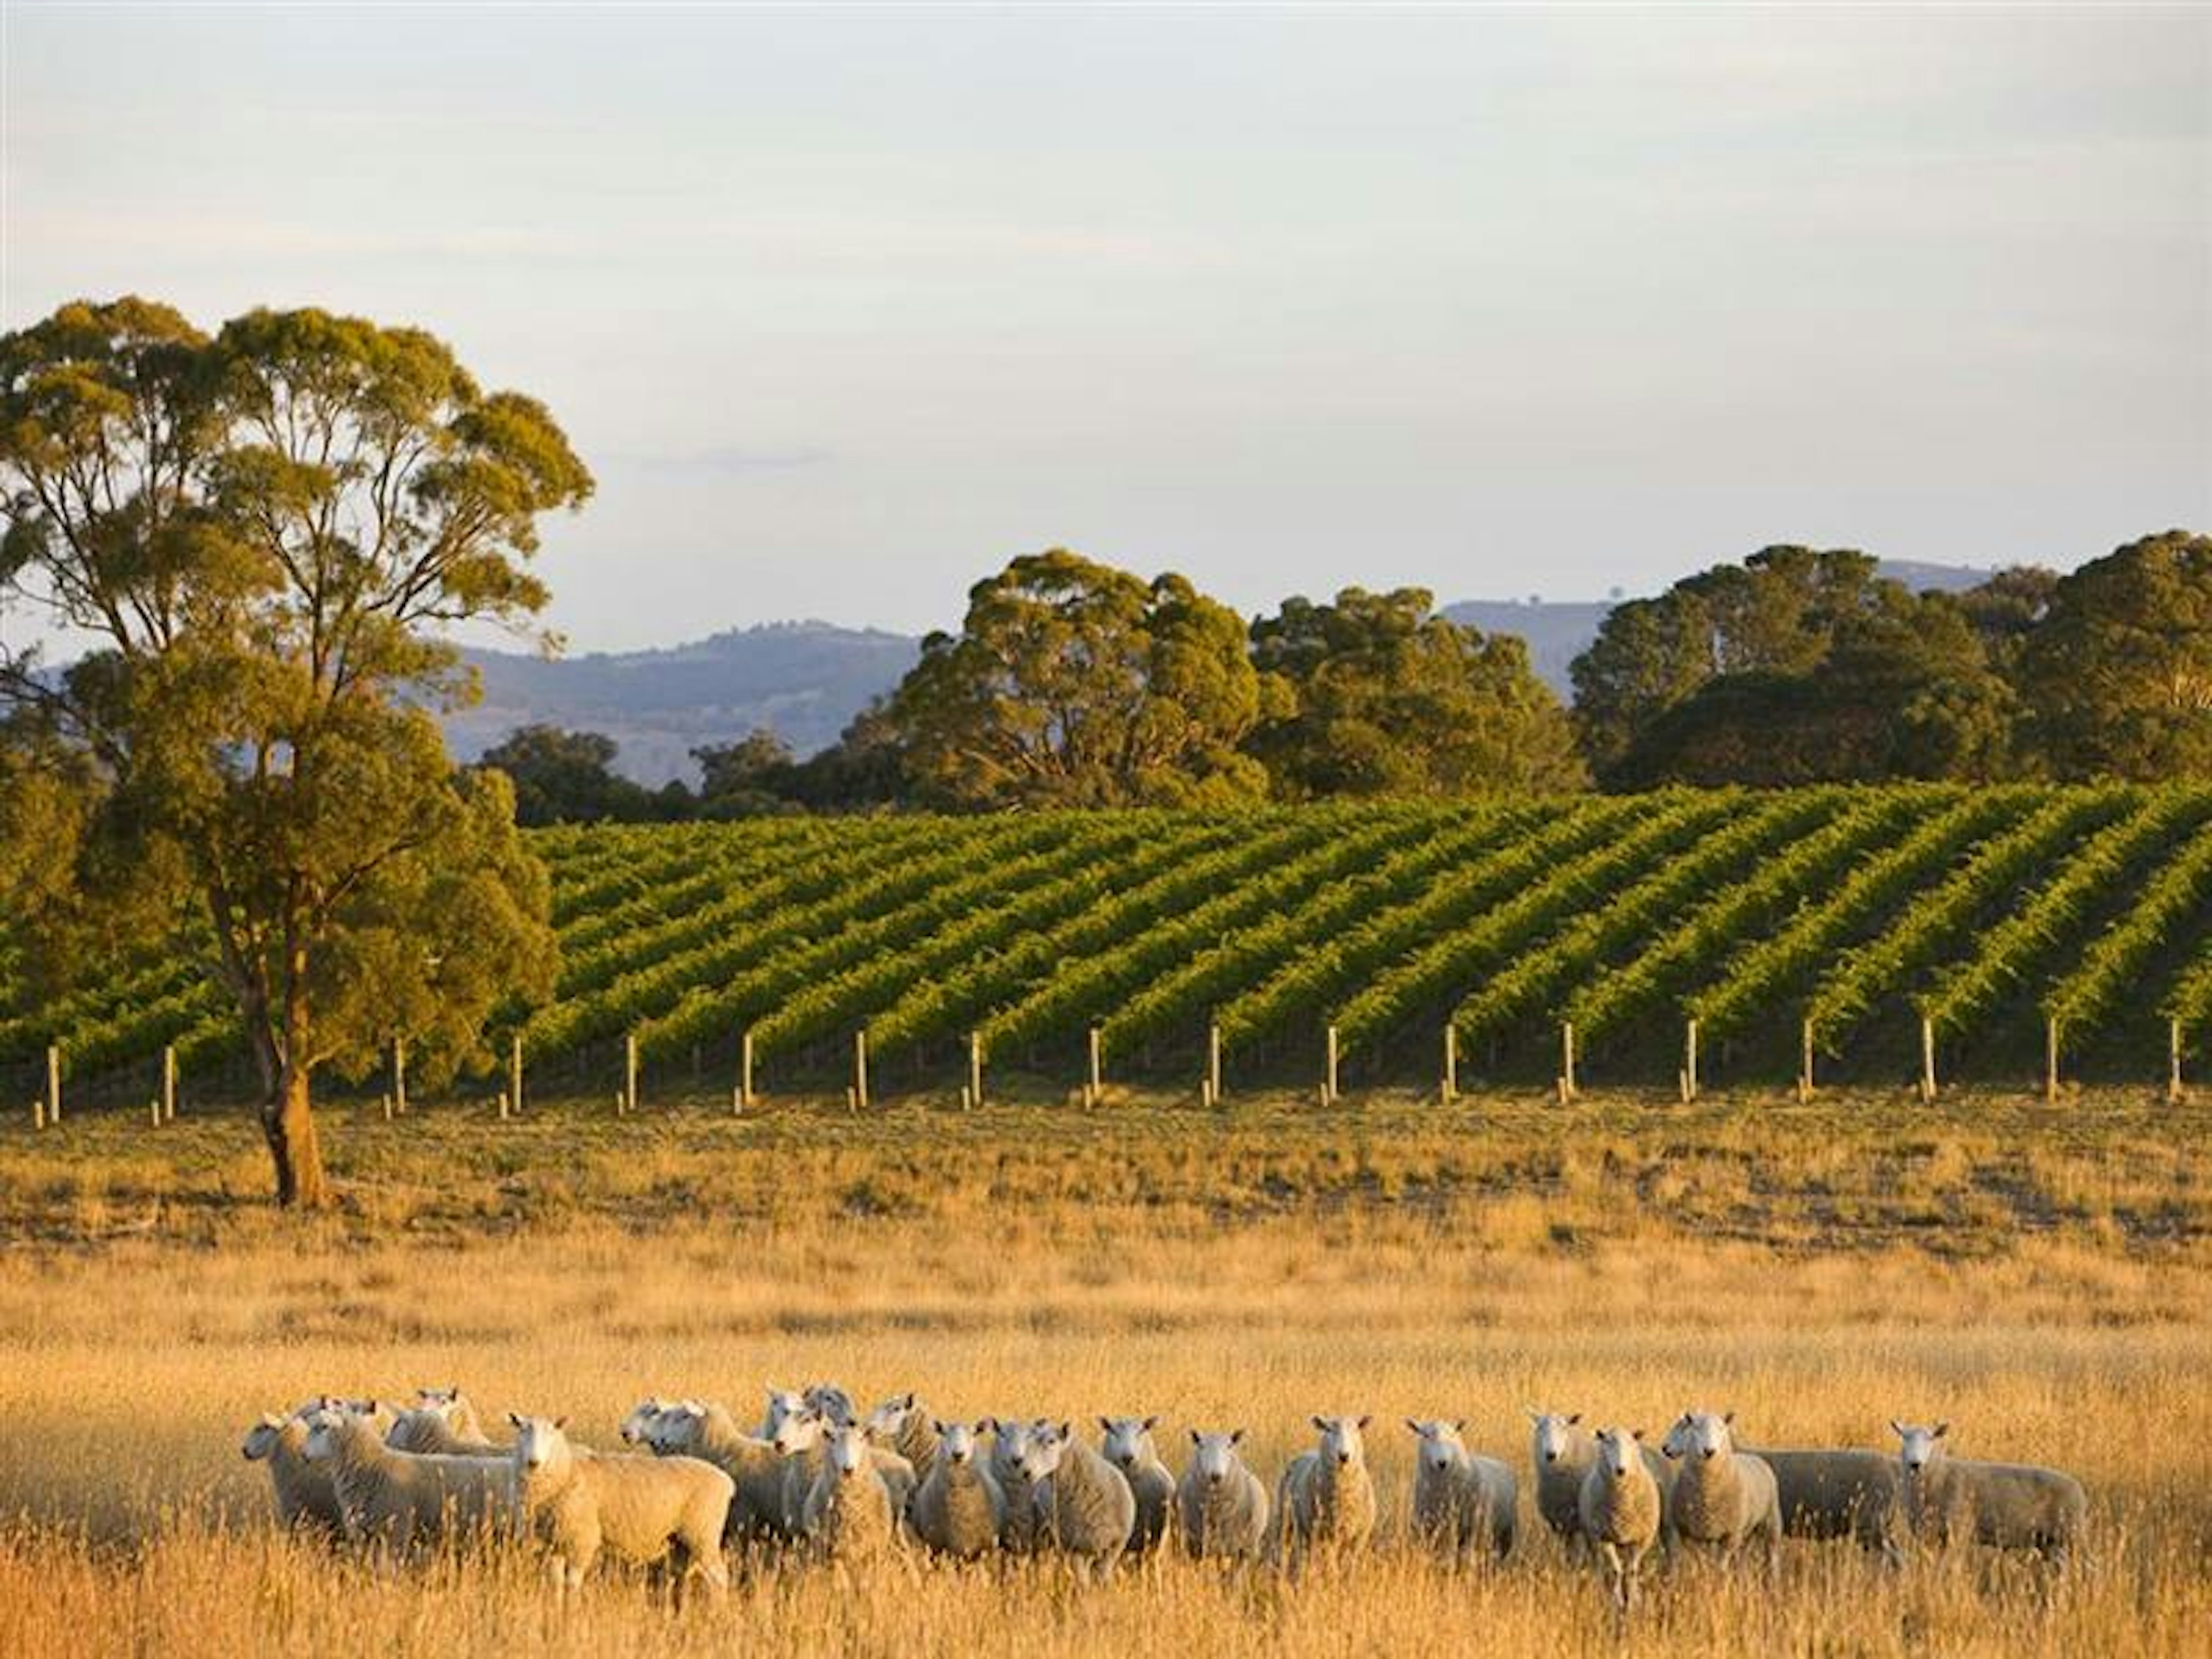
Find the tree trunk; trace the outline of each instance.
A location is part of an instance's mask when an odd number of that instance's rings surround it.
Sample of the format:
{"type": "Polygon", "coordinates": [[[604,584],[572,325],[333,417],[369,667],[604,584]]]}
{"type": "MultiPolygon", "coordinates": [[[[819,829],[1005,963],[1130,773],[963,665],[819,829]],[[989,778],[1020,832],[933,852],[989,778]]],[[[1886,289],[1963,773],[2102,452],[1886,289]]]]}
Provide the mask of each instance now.
{"type": "Polygon", "coordinates": [[[323,1166],[311,1108],[310,1076],[307,1070],[287,1063],[283,1069],[277,1090],[264,1104],[260,1119],[275,1167],[278,1204],[288,1208],[317,1209],[327,1206],[331,1196],[323,1166]]]}

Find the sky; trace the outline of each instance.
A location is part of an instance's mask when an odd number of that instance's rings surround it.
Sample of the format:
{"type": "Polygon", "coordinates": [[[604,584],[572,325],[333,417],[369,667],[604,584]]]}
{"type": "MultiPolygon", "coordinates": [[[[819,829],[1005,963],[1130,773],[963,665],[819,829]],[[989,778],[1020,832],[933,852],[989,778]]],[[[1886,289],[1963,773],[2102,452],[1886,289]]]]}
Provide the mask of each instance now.
{"type": "Polygon", "coordinates": [[[1966,564],[2076,563],[2150,531],[2212,527],[2212,10],[2188,8],[838,9],[7,4],[0,140],[0,326],[21,326],[71,298],[145,293],[210,326],[254,305],[315,305],[430,328],[483,380],[545,398],[599,480],[595,500],[545,537],[553,623],[580,649],[627,648],[793,617],[909,630],[957,624],[967,586],[1018,554],[1060,544],[1147,574],[1172,568],[1248,611],[1345,586],[1425,586],[1443,599],[1636,592],[1779,540],[1966,564]]]}

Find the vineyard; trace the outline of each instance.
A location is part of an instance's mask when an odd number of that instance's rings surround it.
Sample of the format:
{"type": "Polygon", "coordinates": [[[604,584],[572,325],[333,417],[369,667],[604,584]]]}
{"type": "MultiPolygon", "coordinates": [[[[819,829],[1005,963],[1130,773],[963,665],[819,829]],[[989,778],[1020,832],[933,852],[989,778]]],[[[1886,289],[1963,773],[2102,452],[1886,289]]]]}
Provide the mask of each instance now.
{"type": "MultiPolygon", "coordinates": [[[[1281,809],[1214,815],[1149,811],[751,821],[735,824],[562,829],[535,838],[553,876],[563,967],[551,1001],[507,1009],[464,1073],[483,1094],[526,1057],[534,1089],[634,1101],[637,1090],[957,1091],[997,1079],[1058,1090],[1125,1080],[1215,1087],[1390,1084],[1755,1082],[2078,1075],[2174,1083],[2212,1021],[2212,790],[1911,786],[1281,809]]],[[[46,1086],[49,1053],[78,1097],[143,1103],[164,1064],[204,1099],[249,1090],[233,1015],[194,939],[180,937],[53,1000],[33,999],[10,943],[0,940],[0,1080],[23,1101],[46,1086]]]]}

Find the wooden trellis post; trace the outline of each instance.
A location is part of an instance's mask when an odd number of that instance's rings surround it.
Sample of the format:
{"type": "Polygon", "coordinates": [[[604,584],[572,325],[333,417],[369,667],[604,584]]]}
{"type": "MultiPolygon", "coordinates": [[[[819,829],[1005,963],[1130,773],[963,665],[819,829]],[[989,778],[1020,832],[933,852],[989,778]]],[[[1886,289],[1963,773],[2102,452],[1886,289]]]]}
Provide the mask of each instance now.
{"type": "Polygon", "coordinates": [[[1207,1040],[1206,1073],[1208,1104],[1218,1103],[1222,1093],[1221,1073],[1221,1044],[1220,1030],[1218,1022],[1209,1023],[1207,1040]]]}
{"type": "Polygon", "coordinates": [[[1933,1103],[1937,1097],[1937,1087],[1935,1039],[1932,1019],[1923,1015],[1921,1020],[1921,1046],[1922,1060],[1920,1093],[1923,1103],[1933,1103]]]}
{"type": "Polygon", "coordinates": [[[1333,1104],[1339,1097],[1339,1041],[1337,1027],[1333,1023],[1325,1029],[1325,1079],[1323,1087],[1323,1101],[1333,1104]]]}
{"type": "Polygon", "coordinates": [[[1798,1096],[1801,1103],[1809,1103],[1814,1092],[1815,1082],[1814,1027],[1812,1019],[1807,1018],[1802,1023],[1801,1037],[1801,1068],[1798,1084],[1798,1096]]]}
{"type": "Polygon", "coordinates": [[[407,1110],[405,1042],[404,1037],[395,1036],[392,1042],[392,1091],[396,1114],[404,1115],[407,1110]]]}
{"type": "Polygon", "coordinates": [[[623,1113],[635,1112],[639,1104],[639,1060],[637,1039],[634,1031],[624,1035],[624,1085],[621,1100],[621,1109],[623,1113]]]}
{"type": "Polygon", "coordinates": [[[1089,1027],[1087,1034],[1087,1066],[1086,1105],[1096,1105],[1103,1092],[1103,1039],[1101,1028],[1094,1024],[1089,1027]]]}
{"type": "Polygon", "coordinates": [[[2177,1018],[2169,1022],[2169,1073],[2167,1093],[2168,1103],[2177,1105],[2185,1103],[2185,1091],[2183,1072],[2183,1035],[2181,1020],[2177,1018]]]}
{"type": "Polygon", "coordinates": [[[748,1109],[755,1103],[753,1036],[751,1030],[748,1027],[740,1035],[738,1082],[737,1094],[738,1105],[740,1110],[748,1109]]]}
{"type": "Polygon", "coordinates": [[[514,1112],[519,1115],[524,1111],[525,1082],[523,1038],[518,1030],[511,1035],[509,1057],[509,1095],[514,1112]]]}
{"type": "Polygon", "coordinates": [[[869,1105],[868,1062],[866,1029],[862,1028],[855,1030],[854,1048],[854,1085],[853,1096],[855,1109],[866,1109],[869,1105]]]}
{"type": "Polygon", "coordinates": [[[1577,1096],[1576,1062],[1574,1029],[1572,1022],[1564,1022],[1561,1028],[1562,1071],[1559,1081],[1559,1097],[1562,1103],[1573,1102],[1577,1096]]]}
{"type": "Polygon", "coordinates": [[[1698,1048],[1698,1022],[1693,1018],[1686,1021],[1682,1095],[1684,1103],[1693,1103],[1698,1097],[1700,1086],[1698,1048]]]}
{"type": "Polygon", "coordinates": [[[164,1046],[162,1060],[161,1097],[161,1115],[163,1121],[173,1121],[176,1113],[178,1086],[178,1072],[175,1049],[173,1044],[164,1046]]]}
{"type": "Polygon", "coordinates": [[[2059,1097],[2061,1041],[2059,1023],[2055,1017],[2046,1018],[2046,1027],[2045,1096],[2046,1103],[2055,1103],[2059,1097]]]}
{"type": "Polygon", "coordinates": [[[972,1108],[980,1108],[983,1103],[983,1045],[980,1032],[971,1032],[969,1044],[969,1103],[972,1108]]]}
{"type": "Polygon", "coordinates": [[[1458,1091],[1457,1081],[1458,1051],[1455,1025],[1448,1020],[1443,1030],[1443,1066],[1441,1093],[1443,1103],[1449,1104],[1455,1101],[1458,1091]]]}
{"type": "Polygon", "coordinates": [[[49,1124],[58,1124],[62,1118],[62,1051],[59,1044],[49,1044],[46,1052],[46,1120],[49,1124]]]}

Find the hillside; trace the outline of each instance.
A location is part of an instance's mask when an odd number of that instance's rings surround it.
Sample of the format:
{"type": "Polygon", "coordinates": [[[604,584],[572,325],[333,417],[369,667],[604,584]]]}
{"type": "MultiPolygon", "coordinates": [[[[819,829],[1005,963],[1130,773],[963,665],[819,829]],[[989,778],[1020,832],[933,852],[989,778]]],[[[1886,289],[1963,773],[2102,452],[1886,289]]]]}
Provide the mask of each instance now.
{"type": "MultiPolygon", "coordinates": [[[[620,743],[619,771],[649,787],[696,775],[689,751],[705,744],[731,741],[758,726],[774,731],[802,757],[830,744],[867,701],[895,687],[920,650],[915,636],[808,621],[752,626],[666,648],[549,659],[478,649],[466,653],[483,678],[485,701],[446,722],[449,744],[459,759],[473,759],[518,726],[538,722],[604,733],[620,743]]],[[[1443,606],[1443,614],[1484,630],[1519,635],[1528,642],[1536,672],[1563,697],[1571,696],[1569,665],[1593,639],[1612,605],[1607,601],[1465,600],[1443,606]]],[[[1883,573],[1919,588],[1952,590],[1973,586],[1990,573],[1962,567],[1885,561],[1883,573]]]]}

